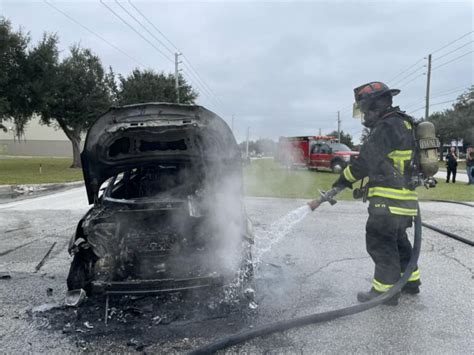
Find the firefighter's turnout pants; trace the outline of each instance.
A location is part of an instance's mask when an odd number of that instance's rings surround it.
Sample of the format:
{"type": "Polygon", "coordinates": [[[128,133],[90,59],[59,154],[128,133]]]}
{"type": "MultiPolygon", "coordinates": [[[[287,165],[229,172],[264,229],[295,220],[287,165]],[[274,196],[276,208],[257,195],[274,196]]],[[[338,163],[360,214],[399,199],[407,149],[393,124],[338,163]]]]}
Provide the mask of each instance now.
{"type": "MultiPolygon", "coordinates": [[[[368,252],[375,264],[375,271],[372,286],[376,291],[385,292],[389,290],[400,278],[402,273],[404,273],[411,257],[412,247],[407,235],[407,228],[411,227],[412,223],[412,217],[406,216],[370,214],[366,226],[366,247],[368,252]]],[[[407,283],[420,284],[420,277],[418,269],[415,269],[407,283]]]]}

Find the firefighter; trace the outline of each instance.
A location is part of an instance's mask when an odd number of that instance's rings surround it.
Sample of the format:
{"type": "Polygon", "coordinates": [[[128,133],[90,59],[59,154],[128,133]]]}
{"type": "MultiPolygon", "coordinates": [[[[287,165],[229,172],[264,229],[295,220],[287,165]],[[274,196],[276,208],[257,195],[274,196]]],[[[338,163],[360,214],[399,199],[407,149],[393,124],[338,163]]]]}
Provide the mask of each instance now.
{"type": "MultiPolygon", "coordinates": [[[[344,169],[333,187],[350,188],[357,181],[367,176],[369,180],[364,190],[369,201],[369,217],[366,224],[366,248],[375,264],[375,270],[370,292],[358,292],[357,297],[359,302],[366,302],[387,291],[399,280],[411,257],[412,247],[406,232],[412,225],[413,217],[417,215],[417,194],[410,183],[413,170],[413,162],[416,151],[416,143],[414,135],[414,121],[397,107],[392,107],[392,98],[401,92],[397,89],[389,89],[383,82],[373,82],[357,87],[354,91],[355,96],[354,115],[362,118],[362,124],[369,129],[369,133],[361,148],[359,157],[344,169]]],[[[419,293],[420,273],[417,267],[401,291],[413,294],[419,293]]],[[[400,295],[398,293],[384,303],[397,306],[400,295]]]]}

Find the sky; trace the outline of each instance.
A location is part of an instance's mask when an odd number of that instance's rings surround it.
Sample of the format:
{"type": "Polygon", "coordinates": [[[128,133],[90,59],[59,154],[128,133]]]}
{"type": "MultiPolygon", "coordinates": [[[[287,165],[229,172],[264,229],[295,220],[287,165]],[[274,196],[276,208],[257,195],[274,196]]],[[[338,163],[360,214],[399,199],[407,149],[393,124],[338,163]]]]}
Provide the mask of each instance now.
{"type": "Polygon", "coordinates": [[[282,136],[327,134],[337,128],[337,112],[340,111],[341,127],[358,141],[362,128],[360,121],[352,118],[353,88],[371,81],[384,81],[391,87],[402,89],[393,102],[416,117],[424,115],[427,55],[432,52],[431,103],[430,111],[439,111],[451,106],[454,99],[473,83],[474,66],[473,55],[473,1],[336,1],[155,1],[129,0],[152,23],[153,27],[125,0],[119,0],[122,6],[147,28],[148,33],[113,0],[103,0],[105,4],[124,19],[132,28],[126,25],[99,1],[47,0],[54,6],[67,14],[69,18],[43,1],[0,0],[0,13],[11,21],[14,28],[29,32],[33,43],[41,39],[44,32],[58,33],[61,56],[66,56],[70,46],[77,43],[94,51],[106,66],[111,66],[116,73],[126,75],[137,67],[174,73],[174,54],[178,49],[185,57],[181,57],[183,74],[200,94],[197,102],[223,117],[233,129],[238,141],[245,140],[248,127],[251,139],[266,138],[277,139],[282,136]],[[85,26],[104,39],[108,44],[74,22],[70,18],[85,26]]]}

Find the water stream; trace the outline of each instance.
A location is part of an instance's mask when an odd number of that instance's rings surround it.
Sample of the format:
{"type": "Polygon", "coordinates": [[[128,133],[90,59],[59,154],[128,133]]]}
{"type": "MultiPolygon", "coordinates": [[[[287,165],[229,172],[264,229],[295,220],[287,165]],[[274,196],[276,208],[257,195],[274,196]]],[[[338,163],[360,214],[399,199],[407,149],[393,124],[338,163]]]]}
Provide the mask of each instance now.
{"type": "Polygon", "coordinates": [[[290,212],[267,227],[267,228],[260,231],[255,235],[255,247],[253,257],[254,267],[257,267],[261,262],[263,255],[267,253],[273,246],[275,244],[288,235],[294,226],[302,221],[311,211],[310,207],[308,205],[304,205],[290,212]]]}

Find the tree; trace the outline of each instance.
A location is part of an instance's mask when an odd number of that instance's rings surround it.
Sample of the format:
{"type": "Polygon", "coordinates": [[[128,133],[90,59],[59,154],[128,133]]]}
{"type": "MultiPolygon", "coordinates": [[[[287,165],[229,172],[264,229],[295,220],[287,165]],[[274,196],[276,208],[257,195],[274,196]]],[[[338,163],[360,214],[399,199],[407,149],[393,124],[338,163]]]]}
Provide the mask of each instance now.
{"type": "MultiPolygon", "coordinates": [[[[453,141],[458,141],[463,140],[464,145],[474,145],[474,85],[468,91],[459,96],[452,108],[439,112],[433,112],[427,120],[432,121],[436,128],[436,133],[442,148],[445,144],[449,144],[453,141]]],[[[442,160],[443,148],[440,151],[440,159],[442,160]]]]}
{"type": "MultiPolygon", "coordinates": [[[[351,149],[355,148],[354,147],[354,144],[352,140],[352,136],[348,133],[344,133],[344,131],[341,131],[341,136],[340,143],[342,143],[346,145],[351,149]]],[[[327,135],[330,136],[338,137],[338,132],[336,131],[334,131],[330,133],[327,135]]]]}
{"type": "Polygon", "coordinates": [[[436,112],[430,115],[428,120],[432,122],[435,126],[436,130],[436,135],[440,142],[440,160],[443,160],[443,146],[450,143],[453,139],[454,135],[453,132],[453,128],[449,120],[449,109],[444,112],[436,112]]]}
{"type": "Polygon", "coordinates": [[[4,130],[6,129],[2,121],[13,121],[16,128],[16,134],[19,138],[23,134],[24,128],[26,123],[33,113],[33,109],[29,97],[30,83],[27,71],[27,63],[28,57],[27,48],[30,41],[29,36],[21,31],[14,32],[11,27],[11,23],[6,19],[2,17],[0,20],[0,116],[0,128],[4,130]]]}
{"type": "Polygon", "coordinates": [[[70,56],[64,59],[58,66],[51,84],[47,96],[55,98],[47,102],[41,109],[41,121],[46,124],[57,123],[71,142],[73,150],[73,163],[71,167],[77,168],[81,167],[80,154],[81,133],[87,130],[100,114],[107,110],[111,106],[112,88],[99,58],[88,49],[84,49],[74,45],[70,50],[70,56]]]}
{"type": "Polygon", "coordinates": [[[458,97],[457,101],[454,105],[452,113],[452,119],[455,123],[455,127],[456,135],[462,139],[465,145],[474,145],[474,84],[470,89],[458,97]]]}
{"type": "Polygon", "coordinates": [[[57,84],[59,79],[59,60],[58,39],[57,35],[45,33],[41,41],[39,42],[29,51],[27,68],[30,90],[29,89],[30,101],[35,112],[39,114],[44,114],[46,118],[51,105],[54,105],[57,93],[57,84]]]}
{"type": "MultiPolygon", "coordinates": [[[[135,69],[131,74],[126,77],[119,75],[118,103],[121,105],[150,102],[172,102],[176,103],[177,99],[175,87],[175,78],[173,74],[157,73],[152,70],[146,70],[142,71],[135,69]]],[[[180,103],[193,104],[198,96],[197,92],[189,85],[181,75],[179,75],[179,85],[180,103]]]]}

